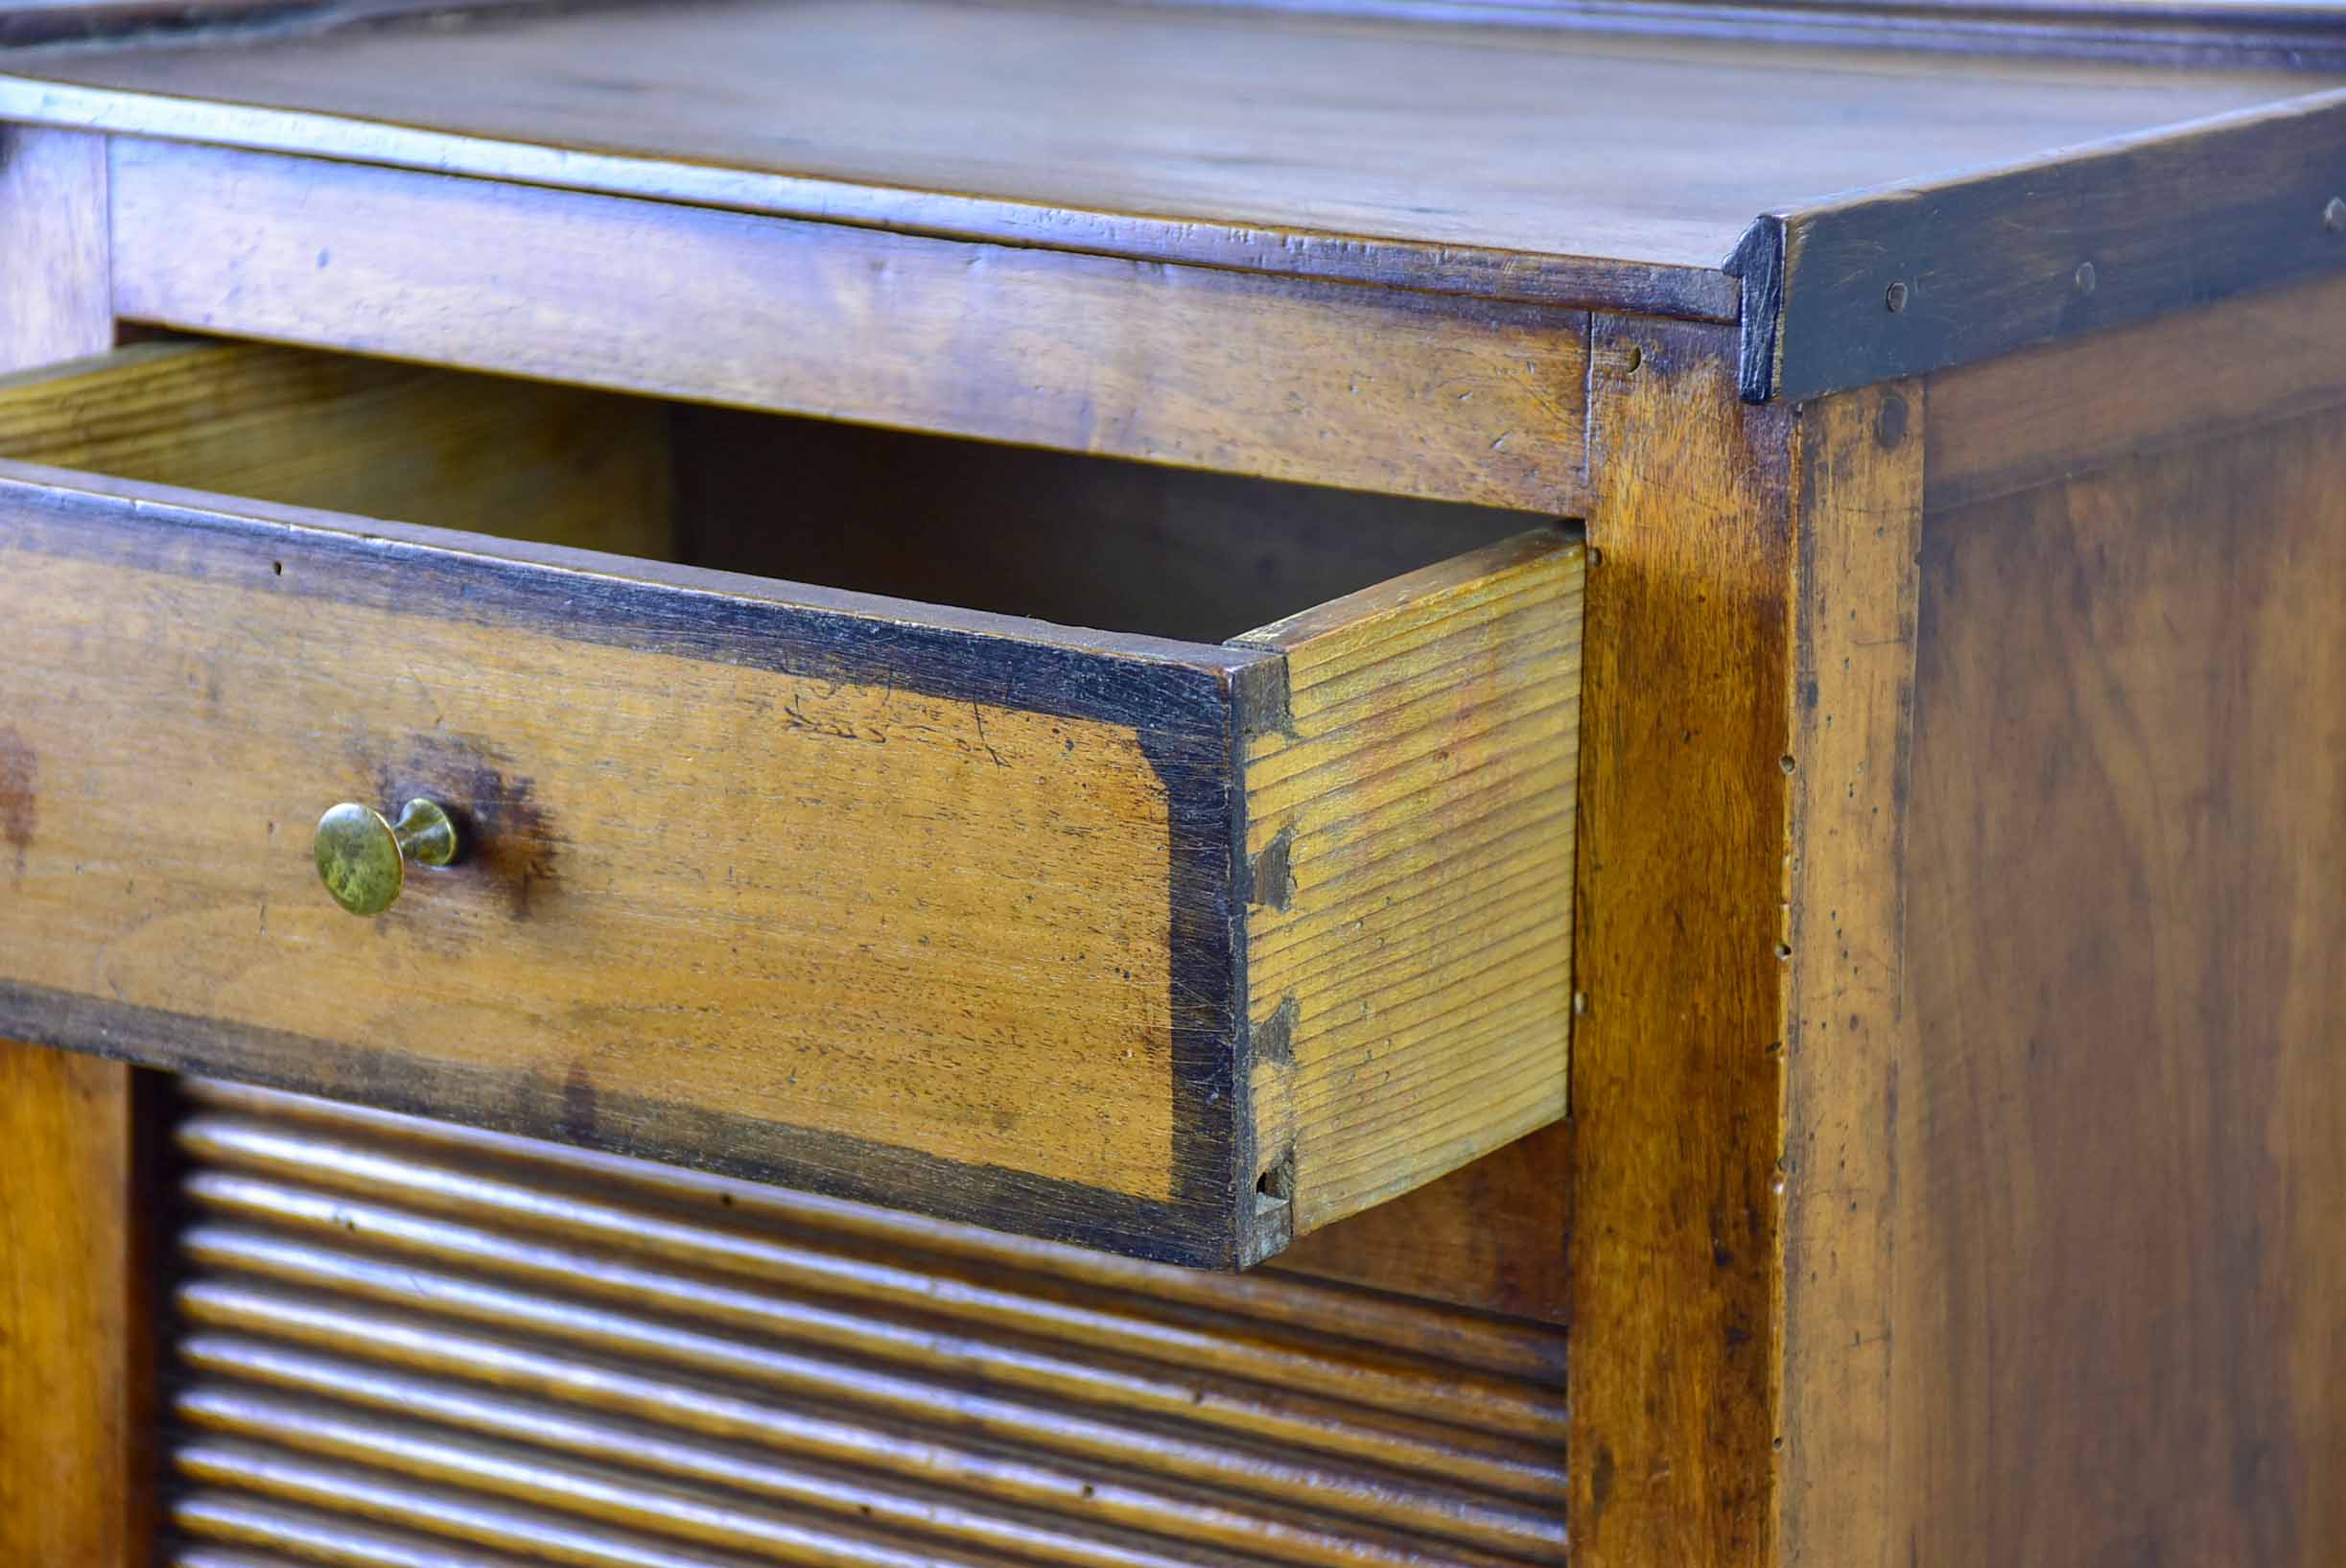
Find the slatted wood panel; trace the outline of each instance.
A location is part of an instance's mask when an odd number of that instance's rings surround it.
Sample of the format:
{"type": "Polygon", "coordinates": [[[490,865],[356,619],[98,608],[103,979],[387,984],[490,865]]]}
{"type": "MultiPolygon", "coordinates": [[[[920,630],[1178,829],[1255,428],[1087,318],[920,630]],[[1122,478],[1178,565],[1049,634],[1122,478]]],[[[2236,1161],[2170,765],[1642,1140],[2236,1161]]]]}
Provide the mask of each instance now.
{"type": "Polygon", "coordinates": [[[182,1175],[170,1501],[181,1564],[789,1564],[1389,1565],[1553,1563],[1564,1560],[1562,1332],[1265,1273],[1208,1275],[572,1149],[241,1087],[195,1083],[176,1132],[182,1175]]]}

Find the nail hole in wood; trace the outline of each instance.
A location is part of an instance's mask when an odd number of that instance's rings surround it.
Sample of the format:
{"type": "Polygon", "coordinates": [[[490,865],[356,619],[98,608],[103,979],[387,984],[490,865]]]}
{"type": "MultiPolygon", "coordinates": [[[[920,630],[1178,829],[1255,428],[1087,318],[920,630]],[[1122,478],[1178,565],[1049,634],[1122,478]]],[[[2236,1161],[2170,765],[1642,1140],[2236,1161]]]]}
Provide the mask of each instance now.
{"type": "Polygon", "coordinates": [[[1257,1182],[1258,1205],[1282,1205],[1293,1201],[1295,1186],[1294,1155],[1290,1152],[1262,1173],[1257,1182]]]}

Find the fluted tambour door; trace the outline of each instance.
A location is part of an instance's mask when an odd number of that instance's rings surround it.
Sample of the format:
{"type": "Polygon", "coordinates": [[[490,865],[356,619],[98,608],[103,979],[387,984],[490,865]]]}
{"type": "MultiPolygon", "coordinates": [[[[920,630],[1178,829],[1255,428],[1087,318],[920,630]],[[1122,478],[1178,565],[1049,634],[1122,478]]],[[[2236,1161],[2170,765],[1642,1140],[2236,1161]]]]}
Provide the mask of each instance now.
{"type": "Polygon", "coordinates": [[[1230,1276],[1176,1270],[541,1143],[247,1088],[195,1083],[176,1128],[187,1205],[180,1228],[170,1454],[177,1560],[185,1564],[593,1565],[1059,1563],[1122,1568],[1265,1563],[1349,1565],[1557,1563],[1565,1557],[1562,1333],[1270,1274],[1230,1276]]]}

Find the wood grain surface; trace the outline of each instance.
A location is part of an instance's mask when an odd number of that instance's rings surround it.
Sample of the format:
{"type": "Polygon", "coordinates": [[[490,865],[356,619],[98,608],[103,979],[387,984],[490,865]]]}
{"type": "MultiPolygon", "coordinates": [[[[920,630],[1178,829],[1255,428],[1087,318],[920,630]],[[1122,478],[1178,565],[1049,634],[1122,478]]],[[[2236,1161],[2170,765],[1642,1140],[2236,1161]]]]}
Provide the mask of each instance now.
{"type": "MultiPolygon", "coordinates": [[[[0,1561],[141,1568],[152,1558],[154,1524],[152,1354],[158,1341],[152,1310],[149,1186],[155,1175],[145,1137],[152,1085],[121,1064],[0,1038],[0,1561]]],[[[8,127],[0,139],[0,373],[109,348],[115,336],[107,289],[106,162],[102,139],[8,127]]],[[[33,829],[41,775],[0,715],[0,873],[16,869],[33,829]]]]}
{"type": "Polygon", "coordinates": [[[1890,1446],[1918,1437],[1890,1409],[1889,1371],[1897,1349],[1889,1302],[1900,1219],[1895,1121],[1920,1016],[1909,990],[1905,863],[1926,427],[1923,386],[1912,381],[1823,399],[1804,409],[1793,433],[1797,590],[1792,690],[1789,952],[1780,1182],[1781,1352],[1775,1533],[1782,1560],[1892,1566],[1885,1522],[1895,1517],[1890,1446]]]}
{"type": "Polygon", "coordinates": [[[6,234],[7,287],[0,290],[0,371],[103,352],[114,343],[108,233],[107,144],[103,136],[12,125],[0,126],[0,231],[6,234]]]}
{"type": "Polygon", "coordinates": [[[675,554],[666,409],[652,401],[263,345],[155,341],[135,344],[91,359],[0,378],[0,455],[16,459],[253,499],[655,558],[675,554]]]}
{"type": "Polygon", "coordinates": [[[1789,703],[1791,548],[1787,411],[1737,401],[1732,331],[1630,319],[1601,321],[1596,339],[1595,455],[1604,491],[1590,514],[1585,712],[1589,716],[1580,791],[1576,982],[1586,1002],[1574,1029],[1570,1165],[1552,1177],[1570,1190],[1574,1560],[1581,1568],[1733,1567],[1770,1560],[1775,1274],[1774,1132],[1779,1114],[1789,703]]]}
{"type": "Polygon", "coordinates": [[[149,49],[12,60],[0,116],[24,117],[1013,243],[1576,305],[1731,317],[1734,295],[1719,269],[1752,218],[1856,188],[1956,173],[2304,92],[2303,77],[1850,51],[1752,53],[1733,44],[1475,32],[1243,10],[832,2],[589,8],[552,18],[387,29],[210,49],[149,49]]]}
{"type": "Polygon", "coordinates": [[[188,1163],[173,1464],[182,1484],[173,1509],[187,1549],[380,1552],[423,1531],[447,1553],[608,1563],[1078,1564],[1090,1568],[1293,1564],[1346,1568],[1487,1568],[1563,1560],[1561,1333],[1298,1280],[1177,1271],[566,1148],[227,1086],[200,1085],[177,1138],[188,1163]]]}
{"type": "Polygon", "coordinates": [[[1689,6],[1665,0],[1178,0],[1202,5],[1258,5],[1270,9],[1468,25],[1734,40],[1746,44],[1810,44],[2168,63],[2220,68],[2262,67],[2330,72],[2346,67],[2340,25],[2346,12],[2330,0],[2301,0],[2277,8],[2250,8],[2217,0],[2076,0],[2020,8],[1965,0],[1912,0],[1894,8],[1860,0],[1802,0],[1789,7],[1759,0],[1708,0],[1689,6]]]}
{"type": "MultiPolygon", "coordinates": [[[[115,1062],[0,1040],[0,1561],[132,1568],[147,1561],[153,1522],[152,1364],[155,1343],[147,1250],[155,1169],[141,1157],[142,1075],[115,1062]]],[[[0,828],[6,828],[18,781],[10,769],[14,758],[0,743],[0,828]]]]}
{"type": "Polygon", "coordinates": [[[2346,317],[2346,279],[2326,279],[2268,290],[2147,326],[2110,332],[1932,376],[1929,396],[1936,413],[1927,429],[1930,508],[1943,510],[2037,486],[2135,454],[2255,427],[2295,408],[2317,408],[2336,399],[2340,335],[2332,324],[2346,317]]]}
{"type": "Polygon", "coordinates": [[[1255,475],[1562,514],[1575,510],[1583,493],[1585,319],[1578,312],[1495,304],[1466,309],[1433,296],[950,241],[465,179],[172,145],[115,143],[116,307],[129,319],[649,393],[1255,475]]]}
{"type": "Polygon", "coordinates": [[[1127,1200],[1126,1244],[1183,1248],[1230,1231],[1227,1168],[1201,1077],[1229,1072],[1228,959],[1184,901],[1211,907],[1230,862],[1227,669],[1102,654],[1071,684],[1064,648],[804,611],[330,532],[46,485],[23,477],[9,484],[7,598],[23,653],[9,683],[13,743],[40,771],[10,899],[12,1020],[49,1037],[684,1156],[798,1167],[816,1183],[905,1182],[906,1201],[979,1205],[999,1222],[1067,1226],[1082,1190],[1127,1200]],[[307,827],[334,800],[395,801],[422,792],[461,812],[474,853],[374,923],[344,916],[315,888],[307,827]],[[962,693],[938,678],[951,648],[977,660],[962,693]],[[974,696],[1020,689],[1039,712],[974,696]]]}
{"type": "Polygon", "coordinates": [[[1578,746],[1584,551],[1560,531],[1540,531],[1469,554],[1304,613],[1238,641],[1284,654],[1288,683],[1286,723],[1251,743],[1246,759],[1247,848],[1254,869],[1247,925],[1256,1149],[1268,1182],[1287,1188],[1299,1234],[1413,1188],[1563,1114],[1571,1021],[1571,876],[1578,746]]]}
{"type": "Polygon", "coordinates": [[[2331,1564],[2346,1544],[2346,1058],[2335,1048],[2346,995],[2334,955],[2346,900],[2333,870],[2345,847],[2345,622],[2334,586],[2346,567],[2337,499],[2346,419],[2336,408],[2117,462],[2062,481],[1932,516],[1924,535],[1909,863],[1907,984],[1921,1027],[1897,1096],[1898,1235],[1889,1395],[1897,1422],[1891,1546],[1958,1568],[2134,1560],[2331,1564]]]}
{"type": "Polygon", "coordinates": [[[1531,1134],[1434,1182],[1302,1237],[1277,1259],[1278,1268],[1317,1277],[1352,1282],[1423,1300],[1449,1302],[1553,1324],[1569,1322],[1570,1285],[1568,1266],[1570,1121],[1531,1134]]]}

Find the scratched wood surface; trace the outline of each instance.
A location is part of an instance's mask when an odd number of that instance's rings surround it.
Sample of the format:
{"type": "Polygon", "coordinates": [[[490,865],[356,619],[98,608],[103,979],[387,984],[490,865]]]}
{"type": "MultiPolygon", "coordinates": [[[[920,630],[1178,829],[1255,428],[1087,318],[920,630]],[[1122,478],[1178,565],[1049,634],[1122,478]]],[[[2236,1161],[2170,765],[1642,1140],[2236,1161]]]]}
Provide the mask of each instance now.
{"type": "Polygon", "coordinates": [[[1267,1177],[1292,1197],[1299,1234],[1408,1190],[1563,1115],[1571,1015],[1573,821],[1578,761],[1583,550],[1549,530],[1486,549],[1247,634],[1241,644],[1280,650],[1288,667],[1287,722],[1252,742],[1246,758],[1247,848],[1255,868],[1247,922],[1256,1149],[1267,1177]]]}

